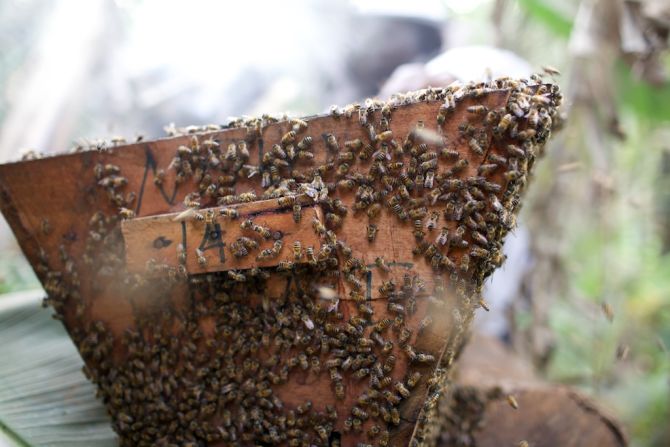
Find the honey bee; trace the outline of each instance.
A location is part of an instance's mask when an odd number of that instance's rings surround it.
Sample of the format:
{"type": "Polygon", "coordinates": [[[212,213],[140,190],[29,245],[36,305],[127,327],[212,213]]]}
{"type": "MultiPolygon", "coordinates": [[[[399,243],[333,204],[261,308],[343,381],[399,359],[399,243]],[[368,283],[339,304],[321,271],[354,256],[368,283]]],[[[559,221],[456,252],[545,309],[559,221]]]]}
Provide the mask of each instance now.
{"type": "Polygon", "coordinates": [[[605,302],[602,302],[601,307],[601,309],[603,313],[609,322],[612,322],[614,318],[614,311],[612,307],[609,303],[605,302]]]}
{"type": "Polygon", "coordinates": [[[330,133],[326,133],[328,134],[323,134],[323,136],[327,149],[334,152],[338,152],[339,150],[339,146],[336,137],[332,134],[330,133]]]}
{"type": "Polygon", "coordinates": [[[515,145],[510,144],[506,146],[506,149],[509,155],[514,157],[521,158],[525,158],[526,154],[524,150],[515,145]]]}
{"type": "Polygon", "coordinates": [[[463,272],[467,272],[469,269],[470,261],[470,257],[467,253],[462,255],[460,262],[459,269],[463,272]]]}
{"type": "Polygon", "coordinates": [[[447,159],[456,159],[460,157],[460,153],[457,150],[448,148],[445,147],[440,150],[439,155],[440,156],[447,159]]]}
{"type": "MultiPolygon", "coordinates": [[[[312,220],[312,227],[317,234],[321,236],[325,235],[327,231],[327,230],[323,224],[322,224],[318,218],[314,217],[312,220]]],[[[294,213],[295,215],[295,211],[294,209],[294,213]]]]}
{"type": "Polygon", "coordinates": [[[513,395],[510,394],[506,396],[506,399],[509,405],[514,409],[518,409],[519,407],[518,403],[516,399],[513,395]]]}
{"type": "Polygon", "coordinates": [[[296,132],[292,130],[283,135],[281,139],[281,144],[283,145],[287,145],[295,142],[296,136],[296,132]]]}
{"type": "Polygon", "coordinates": [[[293,270],[295,264],[291,261],[285,260],[284,261],[280,261],[278,265],[277,266],[277,270],[280,271],[288,271],[293,270]]]}
{"type": "Polygon", "coordinates": [[[203,251],[196,247],[195,251],[198,264],[202,267],[205,267],[207,264],[207,259],[204,255],[203,251]]]}
{"type": "Polygon", "coordinates": [[[287,155],[281,145],[277,144],[273,144],[272,148],[270,153],[276,157],[277,157],[283,160],[287,158],[287,155]]]}
{"type": "Polygon", "coordinates": [[[367,210],[367,214],[370,219],[373,219],[379,216],[380,213],[382,208],[382,205],[378,203],[373,203],[367,210]]]}
{"type": "Polygon", "coordinates": [[[513,121],[513,119],[512,115],[508,113],[503,116],[500,120],[498,124],[495,129],[496,134],[501,134],[509,128],[513,121]]]}
{"type": "Polygon", "coordinates": [[[430,231],[431,231],[436,228],[439,218],[439,213],[436,211],[432,211],[428,220],[427,219],[426,228],[430,231]]]}
{"type": "Polygon", "coordinates": [[[374,147],[368,144],[365,144],[362,149],[359,153],[359,158],[361,161],[365,161],[370,160],[371,157],[374,152],[374,147]]]}
{"type": "Polygon", "coordinates": [[[230,208],[222,208],[219,210],[219,214],[224,217],[232,219],[236,219],[239,217],[239,213],[236,209],[230,208]]]}
{"type": "Polygon", "coordinates": [[[326,213],[325,219],[327,223],[328,224],[332,227],[336,228],[342,225],[342,218],[339,216],[333,213],[326,213]]]}
{"type": "Polygon", "coordinates": [[[452,175],[456,174],[466,168],[469,164],[468,160],[464,159],[460,159],[454,163],[454,165],[449,168],[444,174],[448,177],[452,175]]]}
{"type": "Polygon", "coordinates": [[[396,382],[394,388],[395,386],[396,391],[405,399],[409,397],[411,393],[409,389],[401,382],[396,382]]]}
{"type": "Polygon", "coordinates": [[[135,213],[134,211],[124,207],[119,208],[119,214],[122,219],[131,219],[135,217],[135,213]]]}
{"type": "Polygon", "coordinates": [[[345,141],[344,146],[344,147],[350,151],[355,151],[360,150],[363,146],[363,142],[359,139],[355,139],[353,140],[345,141]]]}
{"type": "MultiPolygon", "coordinates": [[[[249,228],[253,231],[257,233],[262,237],[265,239],[269,239],[272,237],[272,233],[269,228],[265,227],[261,225],[255,224],[252,223],[250,227],[248,225],[244,227],[244,229],[248,229],[249,228]]],[[[247,223],[251,220],[249,219],[244,223],[247,223]]]]}
{"type": "Polygon", "coordinates": [[[412,373],[411,373],[409,377],[407,378],[406,383],[407,383],[407,387],[411,389],[415,387],[418,383],[420,380],[422,376],[420,372],[416,371],[412,373]]]}
{"type": "Polygon", "coordinates": [[[416,355],[416,362],[421,363],[433,363],[435,360],[434,356],[430,354],[420,353],[416,355]]]}
{"type": "Polygon", "coordinates": [[[474,106],[470,106],[467,108],[467,112],[476,115],[483,115],[487,113],[488,112],[488,108],[486,106],[482,105],[472,105],[474,106]]]}
{"type": "Polygon", "coordinates": [[[297,133],[307,129],[308,127],[308,123],[302,119],[294,118],[289,121],[292,126],[292,130],[297,133]]]}
{"type": "Polygon", "coordinates": [[[257,260],[265,260],[275,258],[279,255],[283,247],[283,243],[281,239],[276,241],[275,241],[272,248],[262,250],[260,254],[257,256],[257,260]]]}
{"type": "Polygon", "coordinates": [[[240,152],[240,155],[241,159],[245,161],[249,159],[250,155],[247,143],[244,141],[240,141],[238,144],[238,148],[240,152]]]}
{"type": "Polygon", "coordinates": [[[294,203],[293,206],[293,221],[296,223],[300,222],[300,219],[302,219],[302,208],[299,203],[294,203]]]}
{"type": "Polygon", "coordinates": [[[368,224],[366,228],[367,228],[367,238],[369,242],[373,242],[375,240],[376,236],[378,230],[376,225],[374,224],[368,224]]]}
{"type": "Polygon", "coordinates": [[[253,192],[247,192],[239,195],[238,198],[239,201],[245,203],[251,202],[257,200],[257,195],[253,192]]]}
{"type": "Polygon", "coordinates": [[[293,249],[294,257],[295,261],[299,261],[302,256],[302,249],[301,242],[299,241],[294,241],[293,245],[293,249]]]}
{"type": "Polygon", "coordinates": [[[484,150],[480,145],[477,139],[475,138],[471,138],[468,144],[470,149],[474,152],[479,155],[484,155],[484,150]]]}
{"type": "Polygon", "coordinates": [[[393,138],[393,134],[391,130],[387,130],[380,133],[376,135],[376,140],[381,142],[385,142],[393,138]]]}
{"type": "Polygon", "coordinates": [[[373,330],[377,332],[382,332],[392,324],[392,320],[388,318],[384,318],[376,323],[373,327],[373,330]]]}
{"type": "Polygon", "coordinates": [[[339,106],[334,105],[330,107],[329,113],[333,118],[338,119],[342,116],[342,113],[338,107],[339,106]]]}
{"type": "Polygon", "coordinates": [[[386,263],[383,257],[378,257],[380,256],[376,257],[375,262],[376,266],[381,270],[385,272],[389,272],[390,270],[390,268],[386,263]]]}
{"type": "Polygon", "coordinates": [[[527,118],[530,125],[534,127],[537,127],[539,123],[539,113],[537,109],[536,108],[532,108],[529,112],[527,118]]]}
{"type": "Polygon", "coordinates": [[[542,70],[547,74],[551,76],[560,76],[561,74],[561,72],[556,68],[552,66],[548,65],[544,66],[542,66],[542,70]]]}

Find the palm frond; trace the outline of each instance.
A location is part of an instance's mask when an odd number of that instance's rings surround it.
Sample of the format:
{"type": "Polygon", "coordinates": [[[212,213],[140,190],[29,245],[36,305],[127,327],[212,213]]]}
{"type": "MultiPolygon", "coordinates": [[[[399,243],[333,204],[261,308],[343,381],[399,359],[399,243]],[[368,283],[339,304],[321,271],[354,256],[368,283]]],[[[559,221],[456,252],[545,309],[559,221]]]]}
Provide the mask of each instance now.
{"type": "Polygon", "coordinates": [[[81,370],[83,363],[62,325],[50,317],[50,312],[39,308],[39,300],[43,292],[38,290],[17,294],[0,296],[0,446],[3,433],[5,438],[19,446],[117,446],[116,437],[110,426],[110,421],[101,402],[95,399],[95,389],[86,379],[81,370]]]}

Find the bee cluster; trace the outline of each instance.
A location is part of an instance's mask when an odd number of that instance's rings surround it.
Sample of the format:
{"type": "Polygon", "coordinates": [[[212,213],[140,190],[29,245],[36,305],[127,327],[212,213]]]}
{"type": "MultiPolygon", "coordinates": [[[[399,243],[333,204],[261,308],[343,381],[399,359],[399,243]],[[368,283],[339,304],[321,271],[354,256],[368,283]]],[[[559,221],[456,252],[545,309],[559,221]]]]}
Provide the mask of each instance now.
{"type": "MultiPolygon", "coordinates": [[[[246,129],[246,137],[227,142],[201,128],[188,132],[188,144],[179,146],[167,170],[157,170],[153,180],[157,188],[171,181],[188,188],[182,218],[239,220],[244,235],[228,243],[234,258],[280,259],[278,266],[188,276],[184,268],[187,247],[177,245],[180,268],[151,266],[168,274],[152,282],[138,275],[123,277],[128,289],[171,298],[175,282],[186,286],[186,305],[178,305],[168,298],[136,315],[136,327],[117,337],[101,322],[91,322],[86,329],[72,334],[87,364],[86,373],[97,385],[123,445],[203,445],[213,443],[252,445],[338,445],[346,439],[367,440],[359,445],[393,445],[393,431],[407,421],[402,405],[414,395],[428,396],[415,420],[419,425],[412,443],[428,442],[446,374],[478,301],[482,281],[503,261],[502,238],[515,224],[514,216],[531,167],[558,120],[557,108],[562,100],[557,87],[532,80],[499,79],[491,82],[428,89],[395,97],[388,102],[370,100],[330,112],[335,120],[357,120],[352,138],[340,139],[330,131],[310,136],[310,123],[299,119],[281,120],[268,116],[235,120],[229,127],[246,129]],[[410,232],[415,244],[411,255],[430,266],[433,278],[423,278],[411,269],[398,276],[392,262],[379,255],[368,265],[361,252],[368,247],[351,247],[338,234],[356,222],[347,216],[368,220],[361,232],[373,247],[383,216],[410,232]],[[239,216],[231,205],[276,198],[278,207],[291,210],[295,222],[301,222],[305,201],[320,205],[325,219],[308,222],[320,239],[320,247],[305,246],[298,240],[285,249],[280,233],[239,216]],[[447,295],[458,299],[450,317],[458,328],[446,355],[440,357],[417,347],[435,324],[432,317],[416,312],[421,299],[444,307],[447,295]],[[392,118],[404,105],[418,103],[439,104],[434,123],[416,122],[405,134],[399,134],[392,118]],[[291,387],[296,380],[327,384],[332,395],[292,405],[291,387]],[[386,307],[375,306],[365,294],[366,279],[372,268],[385,278],[375,293],[386,307]],[[263,130],[272,123],[286,124],[282,134],[269,149],[263,144],[263,130]],[[327,298],[317,285],[334,283],[346,286],[345,306],[338,306],[340,291],[327,298]],[[488,93],[508,91],[508,103],[495,109],[481,103],[488,93]],[[279,277],[287,283],[285,291],[273,294],[270,282],[279,277]],[[468,118],[460,123],[452,123],[458,109],[465,106],[468,118]],[[220,206],[218,215],[201,214],[201,208],[220,206]],[[259,242],[272,241],[271,248],[259,249],[259,242]]],[[[125,270],[119,220],[133,217],[134,193],[123,194],[128,183],[116,165],[97,164],[93,176],[119,214],[107,216],[99,211],[91,218],[82,267],[94,280],[112,277],[125,270]]],[[[64,303],[81,302],[77,268],[62,249],[65,272],[48,272],[46,289],[58,316],[66,312],[64,303]]],[[[199,247],[195,254],[206,261],[199,247]]]]}

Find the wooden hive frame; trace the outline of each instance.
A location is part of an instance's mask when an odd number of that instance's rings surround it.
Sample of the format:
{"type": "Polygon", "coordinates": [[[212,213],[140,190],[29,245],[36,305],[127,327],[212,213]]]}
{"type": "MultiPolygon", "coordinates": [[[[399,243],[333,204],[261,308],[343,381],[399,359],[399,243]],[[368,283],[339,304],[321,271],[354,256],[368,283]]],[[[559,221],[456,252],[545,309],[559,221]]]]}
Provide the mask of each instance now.
{"type": "Polygon", "coordinates": [[[193,134],[0,166],[0,206],[48,294],[57,318],[62,319],[86,363],[86,373],[97,383],[123,445],[335,444],[409,445],[421,443],[442,386],[477,306],[483,279],[502,262],[502,238],[511,227],[528,174],[556,122],[560,94],[555,86],[508,80],[424,90],[383,103],[375,101],[303,120],[248,119],[225,129],[201,129],[193,134]],[[260,261],[257,256],[280,240],[284,243],[276,255],[260,261]],[[230,249],[244,237],[250,254],[238,257],[230,249]],[[271,232],[267,237],[241,224],[248,219],[271,232]],[[314,249],[314,255],[292,253],[295,241],[314,249]],[[376,226],[376,237],[369,239],[368,226],[376,226]]]}

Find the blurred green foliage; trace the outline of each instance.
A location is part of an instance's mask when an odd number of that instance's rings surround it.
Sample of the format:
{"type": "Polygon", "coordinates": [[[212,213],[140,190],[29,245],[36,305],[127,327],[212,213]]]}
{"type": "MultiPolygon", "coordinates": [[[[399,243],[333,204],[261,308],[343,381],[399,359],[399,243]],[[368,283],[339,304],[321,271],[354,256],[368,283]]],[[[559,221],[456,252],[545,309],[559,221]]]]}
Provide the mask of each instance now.
{"type": "MultiPolygon", "coordinates": [[[[606,122],[596,132],[578,109],[569,119],[562,135],[549,151],[563,151],[582,165],[576,172],[560,173],[541,168],[537,180],[541,183],[556,183],[564,197],[558,202],[565,220],[561,225],[561,262],[567,274],[563,295],[555,298],[550,311],[549,324],[555,336],[555,348],[546,372],[550,379],[580,387],[611,407],[622,420],[634,446],[667,446],[670,442],[670,353],[670,247],[664,246],[670,209],[669,172],[667,167],[668,147],[666,143],[670,130],[670,84],[652,85],[637,78],[628,64],[619,58],[611,68],[615,97],[610,99],[626,139],[620,140],[610,133],[606,122]],[[607,158],[606,172],[601,173],[593,156],[594,131],[603,147],[607,158]],[[610,183],[596,195],[586,198],[578,196],[580,192],[589,197],[599,174],[603,174],[610,183]],[[608,302],[614,310],[614,319],[610,323],[601,310],[602,302],[608,302]],[[628,355],[623,359],[619,354],[627,347],[628,355]]],[[[519,0],[518,20],[533,24],[517,39],[518,47],[511,46],[538,67],[544,64],[558,65],[567,74],[580,62],[571,57],[567,41],[572,25],[563,12],[540,0],[519,0]],[[558,60],[547,59],[547,55],[558,55],[558,60]]],[[[564,77],[559,81],[564,91],[570,91],[583,79],[573,76],[564,77]]],[[[580,2],[573,1],[565,3],[575,6],[580,2]]],[[[667,56],[663,63],[670,68],[667,56]]],[[[529,317],[516,316],[521,321],[529,317]]]]}

